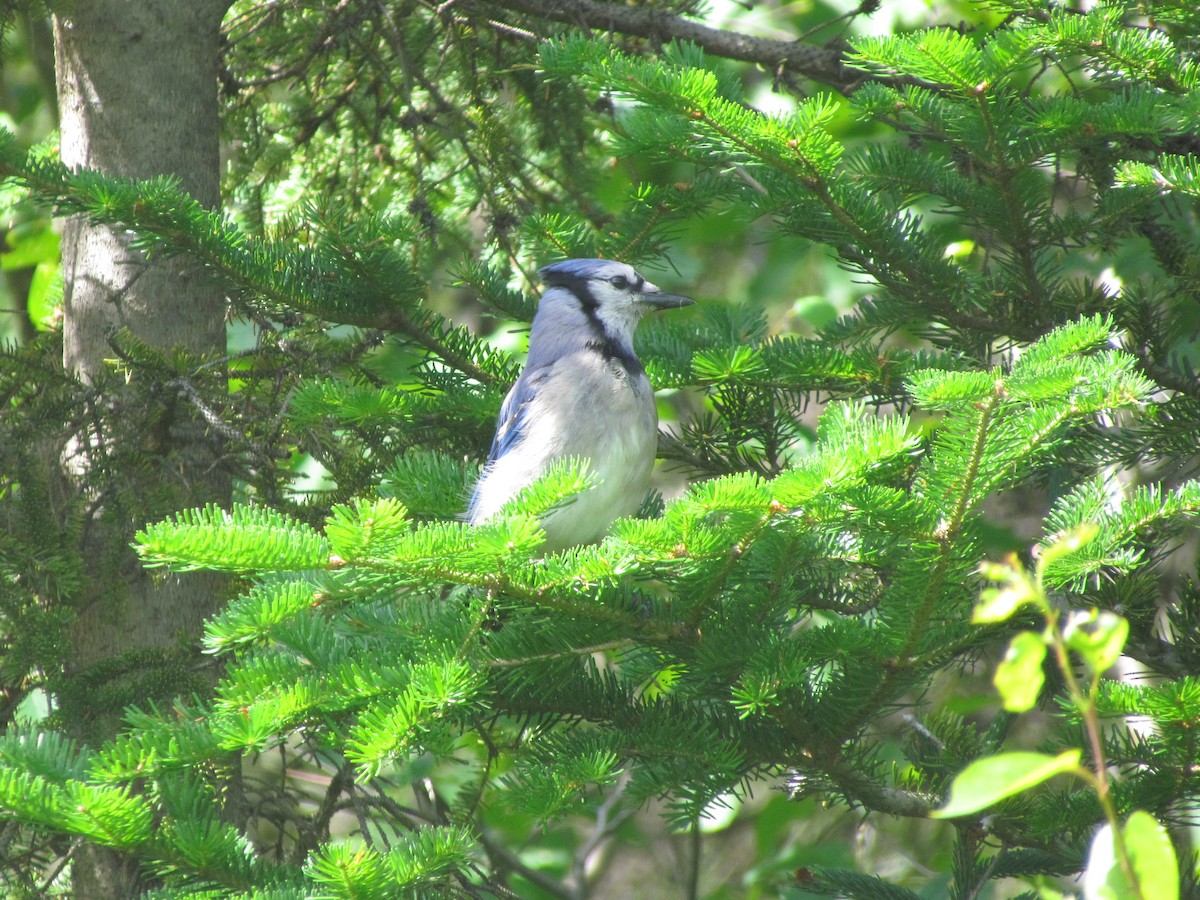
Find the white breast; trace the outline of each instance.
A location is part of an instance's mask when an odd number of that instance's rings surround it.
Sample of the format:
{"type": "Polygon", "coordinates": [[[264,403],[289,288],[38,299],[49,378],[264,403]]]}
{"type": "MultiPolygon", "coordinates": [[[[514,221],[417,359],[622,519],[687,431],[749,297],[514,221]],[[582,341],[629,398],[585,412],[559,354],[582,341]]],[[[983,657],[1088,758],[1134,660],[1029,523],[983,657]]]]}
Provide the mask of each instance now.
{"type": "Polygon", "coordinates": [[[568,457],[587,458],[595,484],[566,505],[550,513],[542,522],[547,534],[547,551],[598,541],[616,518],[636,512],[647,491],[657,446],[657,413],[649,381],[643,373],[631,374],[616,361],[607,361],[593,352],[579,352],[560,359],[546,382],[554,391],[538,398],[537,411],[525,424],[523,441],[491,466],[484,477],[490,484],[505,485],[505,491],[485,491],[494,508],[476,510],[479,521],[490,517],[518,491],[542,474],[549,463],[568,457]]]}

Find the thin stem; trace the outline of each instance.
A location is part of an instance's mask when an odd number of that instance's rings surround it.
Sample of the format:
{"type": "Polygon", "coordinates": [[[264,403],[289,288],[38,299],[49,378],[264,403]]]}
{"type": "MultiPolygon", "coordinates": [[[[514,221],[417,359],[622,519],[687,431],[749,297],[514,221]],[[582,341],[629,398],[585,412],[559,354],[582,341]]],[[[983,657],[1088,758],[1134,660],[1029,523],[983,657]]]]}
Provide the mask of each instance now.
{"type": "MultiPolygon", "coordinates": [[[[1092,770],[1080,770],[1093,785],[1099,802],[1109,825],[1118,863],[1138,898],[1146,899],[1128,852],[1117,811],[1112,801],[1100,725],[1095,702],[1101,673],[1093,671],[1087,693],[1081,687],[1070,658],[1070,654],[1060,627],[1058,611],[1043,601],[1044,614],[1055,657],[1073,704],[1080,714],[1088,739],[1092,756],[1092,770]]],[[[1035,580],[1038,593],[1045,598],[1040,569],[1035,580]]]]}
{"type": "Polygon", "coordinates": [[[692,824],[689,834],[689,854],[686,864],[686,879],[684,896],[689,900],[698,900],[699,894],[699,877],[702,846],[702,834],[698,820],[692,824]]]}

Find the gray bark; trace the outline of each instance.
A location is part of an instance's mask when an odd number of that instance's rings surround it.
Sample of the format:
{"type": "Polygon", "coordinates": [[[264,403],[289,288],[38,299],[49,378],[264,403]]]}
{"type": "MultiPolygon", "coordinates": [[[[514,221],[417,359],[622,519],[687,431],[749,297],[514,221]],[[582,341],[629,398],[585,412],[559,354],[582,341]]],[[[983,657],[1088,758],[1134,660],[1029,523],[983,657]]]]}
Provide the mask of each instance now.
{"type": "MultiPolygon", "coordinates": [[[[217,91],[220,21],[229,0],[87,0],[54,17],[63,163],[140,179],[166,174],[178,176],[184,189],[205,205],[214,206],[219,202],[219,145],[217,91]]],[[[126,327],[143,340],[164,348],[177,345],[203,353],[224,347],[224,308],[222,298],[187,261],[148,262],[130,247],[125,233],[72,219],[64,230],[67,277],[64,331],[66,365],[91,381],[112,354],[106,337],[113,328],[126,327]]]]}
{"type": "MultiPolygon", "coordinates": [[[[68,677],[93,686],[106,677],[133,680],[146,674],[139,653],[186,654],[220,598],[220,583],[209,576],[150,577],[127,550],[135,528],[179,508],[229,501],[229,478],[217,464],[218,449],[185,399],[169,396],[155,408],[136,399],[145,395],[111,374],[112,335],[121,328],[154,348],[220,356],[225,349],[225,304],[221,293],[198,266],[186,259],[145,258],[124,231],[72,218],[63,223],[64,313],[64,362],[67,370],[98,390],[104,425],[81,437],[64,453],[66,479],[92,506],[82,537],[92,580],[79,603],[68,677]],[[95,475],[112,448],[140,441],[147,449],[147,465],[132,473],[105,473],[102,491],[95,475]]],[[[141,179],[170,173],[200,202],[214,207],[219,201],[218,70],[221,20],[230,0],[70,0],[55,4],[53,21],[63,159],[66,164],[141,179]]],[[[75,898],[135,898],[142,888],[135,863],[103,848],[87,847],[77,856],[73,873],[75,898]]],[[[119,721],[113,710],[86,709],[77,689],[75,701],[64,701],[63,714],[78,736],[93,742],[111,734],[119,721]]],[[[143,678],[145,691],[152,694],[154,678],[143,678]]]]}

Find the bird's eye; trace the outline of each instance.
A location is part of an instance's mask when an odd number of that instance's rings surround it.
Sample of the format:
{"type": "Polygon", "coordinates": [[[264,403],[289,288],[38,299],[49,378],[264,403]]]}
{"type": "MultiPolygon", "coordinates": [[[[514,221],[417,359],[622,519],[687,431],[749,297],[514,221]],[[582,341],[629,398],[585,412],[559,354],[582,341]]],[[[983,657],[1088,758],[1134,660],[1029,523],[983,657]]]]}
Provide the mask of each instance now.
{"type": "Polygon", "coordinates": [[[629,287],[629,279],[623,275],[616,275],[609,279],[611,285],[618,290],[623,290],[629,287]]]}

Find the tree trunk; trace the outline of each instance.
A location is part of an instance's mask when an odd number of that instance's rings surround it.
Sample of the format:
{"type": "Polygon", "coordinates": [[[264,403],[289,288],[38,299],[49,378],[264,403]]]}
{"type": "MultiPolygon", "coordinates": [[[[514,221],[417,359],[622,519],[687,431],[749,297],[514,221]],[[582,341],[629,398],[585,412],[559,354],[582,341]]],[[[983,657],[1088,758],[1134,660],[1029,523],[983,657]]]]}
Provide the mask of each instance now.
{"type": "MultiPolygon", "coordinates": [[[[225,302],[219,290],[199,267],[185,258],[148,258],[132,246],[127,232],[74,218],[63,223],[64,315],[64,362],[67,370],[98,391],[96,424],[64,452],[66,477],[91,504],[82,535],[90,576],[72,633],[72,660],[60,699],[62,715],[78,736],[93,743],[115,732],[119,710],[106,709],[102,697],[117,697],[114,706],[170,693],[171,678],[149,671],[168,660],[184,672],[202,623],[220,600],[220,583],[211,577],[150,577],[128,550],[134,529],[173,510],[212,502],[228,505],[231,481],[219,464],[219,446],[205,431],[204,421],[178,392],[162,392],[157,403],[146,403],[147,385],[112,377],[113,335],[121,329],[151,347],[220,357],[225,347],[225,302]],[[144,447],[146,465],[113,472],[116,448],[144,447]]],[[[54,5],[54,33],[63,162],[139,180],[169,173],[200,202],[214,207],[219,201],[218,71],[221,21],[230,0],[67,0],[54,5]]],[[[74,897],[131,899],[141,891],[136,863],[104,848],[87,847],[75,858],[74,897]]]]}

